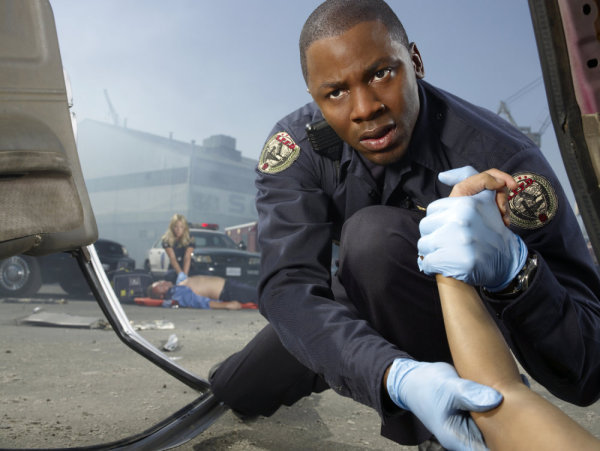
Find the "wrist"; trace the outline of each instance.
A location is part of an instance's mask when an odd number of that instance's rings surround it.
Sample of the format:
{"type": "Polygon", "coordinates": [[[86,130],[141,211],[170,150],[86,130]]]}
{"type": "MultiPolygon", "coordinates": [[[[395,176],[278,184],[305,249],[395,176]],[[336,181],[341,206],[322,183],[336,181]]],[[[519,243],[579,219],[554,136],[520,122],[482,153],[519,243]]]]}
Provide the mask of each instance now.
{"type": "Polygon", "coordinates": [[[423,363],[407,358],[396,358],[387,370],[384,377],[386,386],[386,389],[391,400],[399,407],[406,410],[410,410],[409,408],[401,398],[401,387],[404,381],[404,378],[414,369],[423,363]]]}
{"type": "Polygon", "coordinates": [[[526,244],[519,236],[511,232],[510,231],[511,236],[509,240],[512,241],[510,247],[512,250],[509,255],[499,257],[503,259],[507,258],[512,259],[506,270],[507,273],[504,276],[503,282],[494,286],[482,286],[487,292],[496,293],[502,292],[508,289],[515,281],[520,273],[526,265],[529,252],[526,244]]]}
{"type": "Polygon", "coordinates": [[[507,287],[500,291],[491,291],[484,287],[483,290],[486,295],[491,298],[501,300],[514,299],[525,292],[529,287],[535,275],[537,268],[537,255],[534,253],[529,253],[524,265],[507,287]]]}

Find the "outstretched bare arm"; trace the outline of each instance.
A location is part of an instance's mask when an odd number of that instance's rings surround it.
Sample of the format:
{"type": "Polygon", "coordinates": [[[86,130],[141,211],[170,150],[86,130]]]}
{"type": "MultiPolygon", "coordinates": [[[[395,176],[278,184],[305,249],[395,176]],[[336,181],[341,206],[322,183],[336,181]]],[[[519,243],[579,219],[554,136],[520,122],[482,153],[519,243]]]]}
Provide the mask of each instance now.
{"type": "MultiPolygon", "coordinates": [[[[455,367],[460,376],[495,388],[503,394],[504,400],[498,408],[484,413],[471,413],[484,436],[488,446],[493,450],[529,450],[533,449],[556,450],[574,449],[581,450],[600,450],[600,441],[557,408],[523,384],[515,361],[500,331],[486,309],[474,288],[457,280],[436,275],[447,335],[455,367]]],[[[503,183],[501,179],[483,173],[457,184],[451,195],[468,195],[484,189],[500,190],[503,183]]]]}

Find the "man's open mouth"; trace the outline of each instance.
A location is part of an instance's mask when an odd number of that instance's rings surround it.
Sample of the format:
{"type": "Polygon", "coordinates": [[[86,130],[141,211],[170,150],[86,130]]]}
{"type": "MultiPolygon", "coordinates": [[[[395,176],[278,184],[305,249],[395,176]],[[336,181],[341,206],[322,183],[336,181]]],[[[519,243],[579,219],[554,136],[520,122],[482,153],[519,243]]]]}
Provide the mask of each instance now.
{"type": "Polygon", "coordinates": [[[360,144],[366,149],[374,152],[383,150],[390,146],[394,141],[396,137],[396,126],[393,124],[389,124],[365,131],[360,137],[360,144]]]}

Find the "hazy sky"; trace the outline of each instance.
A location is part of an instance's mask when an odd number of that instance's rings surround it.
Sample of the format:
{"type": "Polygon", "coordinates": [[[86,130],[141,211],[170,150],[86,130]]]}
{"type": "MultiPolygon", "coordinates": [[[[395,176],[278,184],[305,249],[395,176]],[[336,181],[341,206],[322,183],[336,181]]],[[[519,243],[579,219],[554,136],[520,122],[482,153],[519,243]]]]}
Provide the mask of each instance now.
{"type": "MultiPolygon", "coordinates": [[[[297,42],[304,20],[321,1],[231,0],[51,0],[57,26],[63,63],[71,78],[75,110],[79,121],[89,118],[108,122],[112,121],[104,94],[105,88],[121,120],[126,118],[128,127],[164,136],[172,132],[175,139],[200,142],[211,134],[225,134],[237,138],[237,147],[246,157],[257,158],[264,142],[274,123],[284,115],[311,100],[300,72],[297,42]]],[[[389,0],[404,24],[410,39],[416,42],[423,57],[427,81],[496,112],[501,100],[507,99],[542,76],[527,3],[522,0],[389,0]]],[[[549,114],[542,82],[508,105],[518,124],[538,130],[549,114]]],[[[554,166],[560,164],[554,131],[550,126],[542,138],[542,148],[554,166]]]]}

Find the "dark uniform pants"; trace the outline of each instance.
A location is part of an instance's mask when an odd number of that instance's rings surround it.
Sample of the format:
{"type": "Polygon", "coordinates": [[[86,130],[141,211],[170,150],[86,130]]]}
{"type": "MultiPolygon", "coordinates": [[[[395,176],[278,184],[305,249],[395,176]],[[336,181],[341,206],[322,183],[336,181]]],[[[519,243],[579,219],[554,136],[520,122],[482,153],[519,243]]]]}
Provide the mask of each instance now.
{"type": "Polygon", "coordinates": [[[219,300],[224,301],[252,302],[256,303],[258,299],[257,289],[253,286],[244,283],[229,279],[226,279],[222,290],[219,296],[219,300]]]}
{"type": "MultiPolygon", "coordinates": [[[[336,286],[335,279],[333,288],[337,300],[350,303],[353,309],[387,340],[393,343],[417,360],[451,362],[435,279],[419,272],[417,264],[418,223],[425,213],[395,207],[373,206],[358,211],[343,226],[340,252],[340,267],[336,278],[343,286],[348,298],[336,286]]],[[[271,326],[267,326],[239,352],[226,359],[211,376],[210,381],[216,397],[239,413],[248,416],[273,414],[281,405],[290,405],[305,396],[325,390],[328,386],[322,378],[301,364],[283,347],[271,326]]],[[[419,444],[431,435],[412,414],[401,412],[382,427],[382,435],[404,444],[419,444]]]]}

